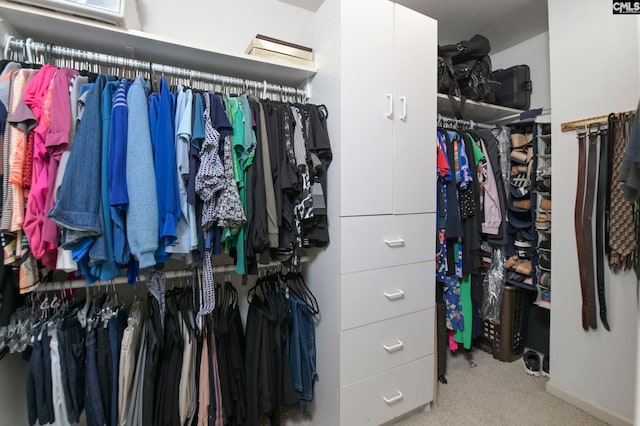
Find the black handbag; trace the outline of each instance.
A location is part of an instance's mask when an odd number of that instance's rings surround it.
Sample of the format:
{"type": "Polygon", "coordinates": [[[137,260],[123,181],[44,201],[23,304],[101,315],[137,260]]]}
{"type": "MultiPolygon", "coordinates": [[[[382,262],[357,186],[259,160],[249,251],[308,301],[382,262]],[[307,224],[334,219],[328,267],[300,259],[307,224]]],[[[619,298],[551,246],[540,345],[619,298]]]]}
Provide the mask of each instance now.
{"type": "Polygon", "coordinates": [[[478,101],[493,101],[493,95],[500,86],[500,82],[495,79],[492,72],[491,60],[488,54],[490,50],[490,43],[486,37],[477,34],[467,41],[461,41],[456,44],[439,47],[438,76],[438,92],[478,101]]]}
{"type": "Polygon", "coordinates": [[[438,47],[438,55],[444,58],[446,57],[451,59],[452,64],[456,64],[462,62],[472,59],[480,59],[488,55],[491,49],[489,40],[482,35],[476,34],[469,40],[461,41],[455,44],[447,45],[438,47]]]}

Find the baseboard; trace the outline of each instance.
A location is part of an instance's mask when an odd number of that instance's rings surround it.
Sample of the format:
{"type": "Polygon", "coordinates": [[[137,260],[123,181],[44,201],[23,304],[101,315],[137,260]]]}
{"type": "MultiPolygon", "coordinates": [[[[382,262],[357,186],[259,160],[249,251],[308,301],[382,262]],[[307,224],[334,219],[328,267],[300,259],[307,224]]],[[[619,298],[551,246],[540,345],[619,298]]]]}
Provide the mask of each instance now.
{"type": "Polygon", "coordinates": [[[546,391],[555,396],[567,402],[588,413],[612,426],[632,426],[634,421],[620,416],[588,400],[582,398],[557,385],[550,380],[546,385],[546,391]]]}

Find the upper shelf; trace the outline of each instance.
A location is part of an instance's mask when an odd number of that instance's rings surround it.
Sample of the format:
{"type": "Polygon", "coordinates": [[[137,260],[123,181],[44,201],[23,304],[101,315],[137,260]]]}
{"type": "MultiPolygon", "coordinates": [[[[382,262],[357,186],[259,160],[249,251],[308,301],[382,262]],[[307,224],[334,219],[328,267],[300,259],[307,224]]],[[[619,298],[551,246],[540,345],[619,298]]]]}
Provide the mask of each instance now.
{"type": "MultiPolygon", "coordinates": [[[[467,100],[465,104],[464,118],[468,120],[472,120],[479,123],[494,124],[503,124],[507,122],[517,120],[522,110],[515,109],[486,103],[467,100]]],[[[438,93],[437,98],[437,105],[438,113],[449,117],[454,118],[455,114],[450,101],[447,95],[438,93]]],[[[454,97],[455,101],[459,102],[461,98],[454,97]]]]}
{"type": "Polygon", "coordinates": [[[8,24],[18,32],[17,36],[30,37],[36,41],[130,58],[235,77],[260,81],[265,80],[269,83],[298,87],[317,72],[315,68],[286,63],[243,54],[237,54],[210,50],[203,46],[186,46],[178,40],[135,30],[124,30],[111,25],[73,16],[60,14],[43,9],[0,1],[0,14],[8,24]]]}

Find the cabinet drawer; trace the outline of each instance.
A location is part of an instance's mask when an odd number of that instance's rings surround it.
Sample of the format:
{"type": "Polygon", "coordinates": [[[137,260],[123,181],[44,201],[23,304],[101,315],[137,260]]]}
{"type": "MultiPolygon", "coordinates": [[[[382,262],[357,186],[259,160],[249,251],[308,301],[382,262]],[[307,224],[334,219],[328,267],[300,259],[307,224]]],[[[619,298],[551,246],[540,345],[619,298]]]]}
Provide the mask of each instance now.
{"type": "Polygon", "coordinates": [[[431,355],[424,358],[391,370],[366,380],[341,388],[340,413],[340,424],[352,426],[357,425],[377,425],[391,420],[432,401],[433,397],[434,357],[431,355]]]}
{"type": "Polygon", "coordinates": [[[341,275],[341,309],[340,318],[341,330],[346,330],[363,325],[411,313],[434,306],[435,292],[435,265],[432,261],[373,270],[341,275]]]}
{"type": "Polygon", "coordinates": [[[341,333],[341,363],[340,367],[341,385],[347,385],[433,353],[434,343],[434,309],[433,308],[346,331],[341,333]]]}
{"type": "Polygon", "coordinates": [[[435,214],[413,214],[395,216],[391,215],[379,216],[345,217],[341,219],[341,273],[347,273],[434,260],[435,252],[435,214]]]}

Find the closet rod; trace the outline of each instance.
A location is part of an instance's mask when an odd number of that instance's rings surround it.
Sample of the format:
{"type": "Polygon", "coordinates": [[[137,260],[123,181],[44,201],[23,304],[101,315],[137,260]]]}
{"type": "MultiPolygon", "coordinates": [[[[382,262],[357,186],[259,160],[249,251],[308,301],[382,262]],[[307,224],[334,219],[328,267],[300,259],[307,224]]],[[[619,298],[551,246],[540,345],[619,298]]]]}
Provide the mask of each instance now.
{"type": "MultiPolygon", "coordinates": [[[[569,122],[565,122],[561,124],[561,131],[565,132],[577,130],[588,126],[596,124],[605,125],[608,123],[608,119],[609,115],[604,115],[582,119],[569,122]]],[[[627,111],[621,113],[615,114],[619,116],[633,113],[636,111],[627,111]]]]}
{"type": "Polygon", "coordinates": [[[137,71],[158,72],[172,75],[178,77],[182,77],[215,83],[235,85],[247,88],[253,87],[260,90],[273,92],[282,95],[292,95],[308,100],[308,94],[306,90],[281,85],[271,84],[266,81],[255,81],[172,66],[89,51],[34,41],[30,38],[21,39],[11,35],[6,35],[5,42],[4,58],[8,60],[9,52],[12,48],[17,53],[24,53],[31,61],[34,54],[44,56],[49,54],[57,58],[70,59],[92,63],[99,63],[103,65],[133,69],[137,71]]]}
{"type": "Polygon", "coordinates": [[[438,125],[443,124],[442,128],[443,127],[448,127],[444,124],[451,124],[455,126],[461,125],[462,126],[466,126],[470,129],[478,128],[485,129],[493,129],[497,126],[493,125],[481,123],[478,123],[472,120],[457,119],[444,116],[438,113],[437,117],[437,121],[438,125]]]}
{"type": "MultiPolygon", "coordinates": [[[[109,281],[97,281],[90,285],[83,279],[64,281],[55,281],[47,283],[40,283],[34,291],[41,292],[70,289],[90,288],[91,287],[127,284],[127,277],[121,276],[109,281]]],[[[180,270],[166,271],[164,273],[167,280],[189,277],[193,275],[193,270],[181,269],[180,270]]],[[[213,274],[235,272],[235,265],[221,265],[213,267],[213,274]]],[[[281,267],[282,262],[278,261],[274,261],[267,264],[259,264],[257,269],[267,269],[277,267],[281,267]]],[[[299,259],[301,263],[309,263],[309,256],[303,256],[299,259]]],[[[146,281],[141,278],[140,282],[146,281]]]]}

